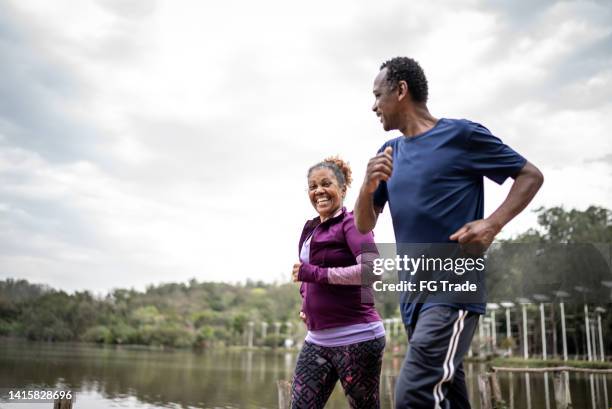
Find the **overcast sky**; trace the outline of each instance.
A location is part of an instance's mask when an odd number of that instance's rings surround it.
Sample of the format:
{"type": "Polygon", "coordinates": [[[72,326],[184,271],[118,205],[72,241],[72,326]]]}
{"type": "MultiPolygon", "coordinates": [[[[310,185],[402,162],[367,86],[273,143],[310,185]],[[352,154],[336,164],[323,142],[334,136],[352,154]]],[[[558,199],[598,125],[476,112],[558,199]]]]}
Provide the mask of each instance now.
{"type": "MultiPolygon", "coordinates": [[[[430,83],[430,110],[435,117],[466,118],[483,124],[545,172],[546,183],[528,210],[504,229],[501,237],[509,237],[536,225],[533,210],[543,205],[583,209],[592,204],[612,208],[612,24],[611,1],[382,1],[376,2],[332,1],[200,1],[104,0],[60,1],[0,0],[0,278],[23,278],[71,291],[86,289],[101,293],[110,289],[195,279],[202,281],[287,280],[297,255],[297,242],[305,219],[316,216],[306,196],[306,169],[329,154],[339,154],[353,165],[355,181],[345,204],[352,209],[368,158],[398,132],[385,133],[371,110],[373,80],[382,61],[398,55],[412,56],[422,64],[430,83]]],[[[486,183],[487,215],[503,200],[511,184],[486,183]]],[[[376,232],[378,242],[394,241],[387,209],[376,232]]]]}

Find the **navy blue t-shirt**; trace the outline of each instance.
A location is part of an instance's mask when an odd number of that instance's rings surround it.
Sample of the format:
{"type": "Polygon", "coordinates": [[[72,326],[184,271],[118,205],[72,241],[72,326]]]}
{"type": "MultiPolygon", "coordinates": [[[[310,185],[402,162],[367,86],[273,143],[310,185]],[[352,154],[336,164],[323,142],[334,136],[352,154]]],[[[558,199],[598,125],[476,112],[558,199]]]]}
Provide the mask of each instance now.
{"type": "MultiPolygon", "coordinates": [[[[482,125],[463,119],[459,120],[441,118],[433,128],[422,134],[411,137],[401,136],[388,141],[381,147],[380,152],[390,145],[393,149],[393,172],[388,182],[381,182],[374,194],[373,205],[382,208],[388,201],[392,219],[397,245],[404,243],[452,243],[449,236],[467,223],[484,217],[484,198],[483,175],[501,185],[509,177],[516,176],[526,163],[526,159],[503,143],[482,125]]],[[[407,303],[407,294],[402,294],[400,304],[403,321],[408,324],[413,324],[419,312],[432,303],[407,303]]],[[[485,313],[485,303],[445,304],[457,308],[465,309],[481,314],[485,313]]]]}

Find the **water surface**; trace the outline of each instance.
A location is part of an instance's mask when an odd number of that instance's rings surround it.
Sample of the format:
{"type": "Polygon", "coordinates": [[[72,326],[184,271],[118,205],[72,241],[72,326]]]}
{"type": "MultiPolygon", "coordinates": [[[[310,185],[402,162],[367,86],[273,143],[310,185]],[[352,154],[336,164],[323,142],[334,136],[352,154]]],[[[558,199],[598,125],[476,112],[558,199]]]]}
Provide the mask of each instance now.
{"type": "MultiPolygon", "coordinates": [[[[297,352],[253,351],[226,349],[211,349],[200,352],[185,350],[164,351],[141,348],[76,344],[40,343],[0,339],[0,387],[63,387],[76,391],[75,409],[85,408],[98,409],[115,407],[156,409],[161,408],[277,408],[277,379],[291,379],[297,352]]],[[[537,375],[501,374],[500,379],[503,397],[515,408],[555,409],[552,376],[537,375]]],[[[609,408],[608,390],[612,391],[612,377],[571,374],[570,386],[574,408],[609,408]]],[[[382,408],[390,408],[388,392],[390,388],[389,376],[399,371],[402,359],[387,353],[383,364],[382,408]]],[[[482,365],[466,364],[468,387],[474,409],[480,407],[476,380],[477,374],[485,370],[482,365]]],[[[52,403],[0,403],[0,409],[31,409],[52,408],[52,403]]],[[[349,407],[338,384],[326,408],[336,409],[349,407]]]]}

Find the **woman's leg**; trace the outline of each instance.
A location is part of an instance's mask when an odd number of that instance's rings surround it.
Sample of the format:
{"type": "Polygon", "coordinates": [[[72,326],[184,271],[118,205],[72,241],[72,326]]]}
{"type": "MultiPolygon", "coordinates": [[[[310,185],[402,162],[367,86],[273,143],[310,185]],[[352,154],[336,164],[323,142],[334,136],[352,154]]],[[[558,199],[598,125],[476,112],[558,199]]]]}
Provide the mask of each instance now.
{"type": "Polygon", "coordinates": [[[322,347],[306,342],[305,342],[297,360],[295,372],[292,384],[292,409],[318,409],[323,408],[333,390],[338,379],[338,375],[331,361],[331,348],[322,347]]]}
{"type": "Polygon", "coordinates": [[[337,351],[334,355],[334,364],[339,375],[340,380],[352,409],[378,409],[380,406],[380,397],[379,390],[381,369],[383,353],[385,345],[385,338],[381,337],[376,339],[346,346],[340,347],[336,347],[337,351]]]}

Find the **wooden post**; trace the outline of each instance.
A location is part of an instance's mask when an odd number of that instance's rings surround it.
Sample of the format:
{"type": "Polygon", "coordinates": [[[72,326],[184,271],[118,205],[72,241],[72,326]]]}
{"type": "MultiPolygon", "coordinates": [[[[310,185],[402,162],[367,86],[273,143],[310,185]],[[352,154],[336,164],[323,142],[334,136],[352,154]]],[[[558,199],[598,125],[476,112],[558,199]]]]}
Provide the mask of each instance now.
{"type": "Polygon", "coordinates": [[[489,379],[489,375],[485,373],[486,374],[478,374],[478,384],[480,395],[481,405],[481,409],[493,409],[492,405],[491,394],[491,389],[489,379]]]}
{"type": "Polygon", "coordinates": [[[505,408],[506,407],[505,403],[502,398],[501,390],[499,382],[497,376],[495,372],[490,372],[489,375],[490,386],[492,398],[492,403],[494,408],[497,409],[505,408]]]}
{"type": "Polygon", "coordinates": [[[289,409],[291,406],[291,383],[285,380],[277,380],[278,398],[278,409],[289,409]]]}
{"type": "Polygon", "coordinates": [[[554,379],[553,383],[554,387],[554,392],[556,404],[557,409],[571,409],[571,398],[570,391],[568,387],[567,376],[568,378],[569,374],[566,370],[561,372],[554,372],[554,379]]]}
{"type": "Polygon", "coordinates": [[[73,408],[73,404],[72,399],[55,399],[53,409],[71,409],[73,408]]]}
{"type": "Polygon", "coordinates": [[[390,402],[390,406],[391,408],[395,408],[395,388],[397,377],[398,376],[392,375],[388,375],[386,379],[387,379],[386,391],[390,402]]]}

